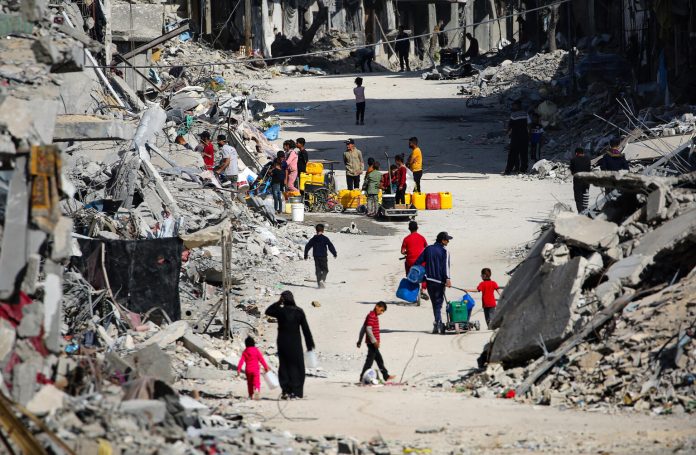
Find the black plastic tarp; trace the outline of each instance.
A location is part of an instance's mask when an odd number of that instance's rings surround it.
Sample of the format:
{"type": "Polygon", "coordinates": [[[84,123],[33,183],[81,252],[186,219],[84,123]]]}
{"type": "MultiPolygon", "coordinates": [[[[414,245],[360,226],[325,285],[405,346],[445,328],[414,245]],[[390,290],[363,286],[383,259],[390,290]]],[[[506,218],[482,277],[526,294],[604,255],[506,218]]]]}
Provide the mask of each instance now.
{"type": "MultiPolygon", "coordinates": [[[[104,247],[104,263],[110,286],[117,301],[132,312],[144,313],[153,308],[160,307],[173,321],[181,318],[180,298],[178,289],[183,243],[179,238],[163,238],[161,239],[135,240],[78,240],[83,256],[73,258],[73,262],[92,285],[98,289],[104,289],[105,285],[101,264],[102,252],[102,244],[104,247]]],[[[158,321],[160,313],[153,319],[158,321]]]]}

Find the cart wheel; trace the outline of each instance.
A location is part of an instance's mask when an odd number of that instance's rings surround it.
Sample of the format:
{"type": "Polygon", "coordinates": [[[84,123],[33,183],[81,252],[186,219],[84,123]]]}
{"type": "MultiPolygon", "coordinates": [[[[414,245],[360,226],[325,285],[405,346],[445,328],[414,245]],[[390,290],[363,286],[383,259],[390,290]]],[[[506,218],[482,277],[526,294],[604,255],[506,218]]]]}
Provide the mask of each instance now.
{"type": "Polygon", "coordinates": [[[336,213],[341,213],[345,211],[345,208],[339,203],[338,203],[334,205],[333,210],[336,213]]]}
{"type": "Polygon", "coordinates": [[[481,327],[480,322],[481,321],[475,321],[474,324],[475,329],[478,331],[479,331],[481,327]]]}

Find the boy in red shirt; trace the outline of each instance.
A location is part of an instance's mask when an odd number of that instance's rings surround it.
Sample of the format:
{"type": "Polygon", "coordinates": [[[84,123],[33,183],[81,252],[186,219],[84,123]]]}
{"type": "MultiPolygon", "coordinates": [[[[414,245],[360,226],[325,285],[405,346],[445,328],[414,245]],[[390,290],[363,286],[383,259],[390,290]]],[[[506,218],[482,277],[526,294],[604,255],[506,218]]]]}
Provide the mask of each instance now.
{"type": "Polygon", "coordinates": [[[262,354],[255,346],[255,340],[249,335],[245,340],[245,344],[246,348],[243,352],[239,362],[237,370],[238,374],[241,374],[242,367],[246,362],[246,374],[249,398],[251,399],[260,400],[260,371],[259,362],[264,368],[265,372],[269,372],[269,368],[262,354]]]}
{"type": "Polygon", "coordinates": [[[371,368],[375,360],[383,376],[385,382],[396,378],[390,375],[384,364],[383,359],[379,350],[380,346],[380,339],[379,316],[385,312],[387,308],[386,303],[380,301],[375,306],[373,310],[367,315],[364,323],[360,331],[357,347],[360,348],[364,335],[368,351],[367,358],[361,372],[359,381],[360,383],[366,371],[371,368]]]}
{"type": "MultiPolygon", "coordinates": [[[[418,231],[418,225],[416,221],[410,221],[408,227],[410,234],[404,238],[402,242],[401,253],[406,256],[405,261],[405,273],[408,274],[412,266],[415,265],[416,260],[428,245],[427,241],[418,231]]],[[[426,289],[426,281],[423,281],[422,285],[422,289],[420,297],[425,300],[429,299],[428,295],[423,291],[426,289]]]]}
{"type": "Polygon", "coordinates": [[[467,289],[466,292],[482,292],[482,304],[484,311],[484,315],[487,326],[487,328],[490,328],[490,322],[495,312],[496,304],[495,291],[500,297],[500,289],[502,289],[495,281],[491,280],[492,273],[490,268],[483,268],[481,271],[481,277],[483,281],[481,281],[476,289],[467,289]]]}

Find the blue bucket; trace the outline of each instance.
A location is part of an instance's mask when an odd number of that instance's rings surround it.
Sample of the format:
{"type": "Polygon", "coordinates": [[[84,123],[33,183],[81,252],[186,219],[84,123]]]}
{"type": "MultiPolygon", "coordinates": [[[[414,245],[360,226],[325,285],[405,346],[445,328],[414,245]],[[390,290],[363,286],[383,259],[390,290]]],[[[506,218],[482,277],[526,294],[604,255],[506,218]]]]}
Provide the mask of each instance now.
{"type": "Polygon", "coordinates": [[[418,299],[420,291],[420,285],[416,283],[410,282],[407,278],[403,278],[400,283],[396,293],[396,297],[410,303],[415,303],[418,299]]]}
{"type": "Polygon", "coordinates": [[[425,276],[425,268],[419,265],[415,265],[410,268],[408,273],[407,278],[410,282],[414,283],[419,284],[424,280],[425,276]]]}

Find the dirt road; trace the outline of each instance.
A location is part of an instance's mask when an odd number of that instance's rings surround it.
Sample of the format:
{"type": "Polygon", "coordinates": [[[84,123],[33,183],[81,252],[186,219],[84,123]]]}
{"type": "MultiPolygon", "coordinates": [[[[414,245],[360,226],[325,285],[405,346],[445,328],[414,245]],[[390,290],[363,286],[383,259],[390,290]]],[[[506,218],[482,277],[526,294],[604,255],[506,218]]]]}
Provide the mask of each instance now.
{"type": "MultiPolygon", "coordinates": [[[[271,425],[305,435],[341,434],[365,440],[380,436],[391,441],[400,441],[395,447],[429,448],[435,453],[465,450],[511,454],[532,449],[568,453],[597,453],[598,449],[613,453],[662,452],[688,434],[694,434],[694,424],[685,418],[627,414],[611,415],[522,405],[499,399],[472,399],[447,389],[447,380],[476,365],[475,359],[490,336],[480,312],[475,316],[483,325],[482,331],[463,335],[430,335],[433,316],[428,301],[420,307],[395,303],[394,292],[403,274],[403,263],[398,260],[401,240],[408,233],[404,223],[369,223],[361,219],[364,236],[332,233],[349,224],[355,215],[309,216],[308,223],[325,220],[340,257],[330,261],[327,289],[316,290],[313,283],[313,262],[306,262],[305,286],[289,286],[307,313],[327,378],[308,378],[305,400],[289,402],[280,416],[275,400],[240,404],[263,415],[271,425]],[[382,351],[390,372],[407,383],[401,386],[363,387],[356,385],[366,350],[354,346],[363,320],[375,301],[394,302],[382,317],[382,351]],[[321,307],[311,307],[310,301],[320,301],[321,307]],[[445,388],[429,387],[444,382],[445,388]]],[[[276,93],[270,100],[278,107],[311,108],[282,117],[293,122],[282,131],[281,139],[305,137],[312,158],[341,160],[344,139],[353,137],[366,158],[408,152],[407,138],[417,135],[424,153],[425,176],[423,182],[424,192],[449,191],[454,195],[454,210],[421,212],[418,217],[422,232],[430,242],[439,231],[446,230],[455,238],[451,241],[453,284],[462,287],[476,286],[481,267],[491,267],[494,279],[503,286],[507,280],[506,272],[519,261],[508,254],[531,240],[557,201],[572,205],[572,185],[501,176],[505,158],[501,144],[483,145],[487,133],[504,130],[506,114],[496,100],[486,100],[487,108],[466,109],[464,101],[456,96],[456,83],[421,80],[416,74],[365,76],[367,103],[366,126],[354,125],[353,77],[281,78],[270,81],[276,93]]],[[[459,299],[461,292],[450,291],[449,300],[459,299]]],[[[340,187],[346,187],[342,174],[338,179],[340,187]]],[[[267,341],[273,341],[274,333],[267,333],[267,341]]]]}

